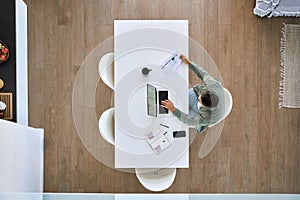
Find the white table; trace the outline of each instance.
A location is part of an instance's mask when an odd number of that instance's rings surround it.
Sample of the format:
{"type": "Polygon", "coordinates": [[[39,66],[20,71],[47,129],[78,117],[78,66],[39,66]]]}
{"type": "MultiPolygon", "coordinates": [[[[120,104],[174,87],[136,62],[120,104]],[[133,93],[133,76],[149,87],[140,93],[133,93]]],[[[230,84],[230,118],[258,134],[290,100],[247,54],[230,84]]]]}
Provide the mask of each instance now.
{"type": "Polygon", "coordinates": [[[188,67],[183,64],[175,68],[168,66],[161,70],[162,63],[175,52],[188,55],[188,20],[115,20],[114,27],[114,40],[115,66],[114,70],[115,82],[115,168],[189,168],[189,130],[187,126],[180,121],[171,113],[155,117],[147,116],[146,84],[149,83],[160,89],[167,89],[169,92],[169,99],[173,101],[182,111],[188,112],[188,67]],[[154,153],[146,139],[146,134],[151,132],[156,132],[163,127],[158,124],[167,124],[170,127],[166,135],[171,144],[169,147],[159,154],[154,153]],[[186,137],[178,138],[173,138],[173,130],[186,130],[186,137]],[[146,66],[152,69],[148,76],[142,76],[141,69],[146,66]]]}

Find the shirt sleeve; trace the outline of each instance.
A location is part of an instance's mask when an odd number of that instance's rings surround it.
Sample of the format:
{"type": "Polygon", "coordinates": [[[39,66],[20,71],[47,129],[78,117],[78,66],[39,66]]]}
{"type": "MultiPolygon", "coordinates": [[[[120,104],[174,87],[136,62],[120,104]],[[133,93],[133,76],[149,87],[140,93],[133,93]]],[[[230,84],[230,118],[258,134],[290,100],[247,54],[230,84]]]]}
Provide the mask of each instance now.
{"type": "Polygon", "coordinates": [[[207,71],[195,63],[193,62],[192,61],[190,65],[189,63],[189,67],[202,81],[206,76],[210,76],[207,71]]]}
{"type": "Polygon", "coordinates": [[[198,126],[198,125],[202,126],[206,126],[210,124],[210,117],[209,113],[201,113],[200,111],[200,114],[194,117],[191,116],[187,114],[182,112],[182,111],[177,108],[176,109],[173,113],[179,120],[189,125],[190,126],[198,126]],[[206,115],[208,116],[203,116],[206,115]]]}

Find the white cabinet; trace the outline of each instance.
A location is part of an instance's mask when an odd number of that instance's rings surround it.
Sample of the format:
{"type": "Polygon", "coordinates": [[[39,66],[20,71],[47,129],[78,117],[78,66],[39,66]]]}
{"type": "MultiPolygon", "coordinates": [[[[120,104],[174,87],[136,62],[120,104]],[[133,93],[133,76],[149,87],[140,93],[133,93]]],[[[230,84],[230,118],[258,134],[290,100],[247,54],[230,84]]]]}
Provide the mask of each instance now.
{"type": "Polygon", "coordinates": [[[43,192],[43,184],[44,162],[44,129],[39,129],[33,128],[12,122],[4,120],[0,120],[0,188],[0,192],[43,192]]]}
{"type": "Polygon", "coordinates": [[[17,122],[24,125],[28,125],[28,62],[27,49],[28,51],[27,44],[27,5],[21,0],[16,0],[16,13],[16,69],[16,95],[17,101],[16,110],[17,122]]]}

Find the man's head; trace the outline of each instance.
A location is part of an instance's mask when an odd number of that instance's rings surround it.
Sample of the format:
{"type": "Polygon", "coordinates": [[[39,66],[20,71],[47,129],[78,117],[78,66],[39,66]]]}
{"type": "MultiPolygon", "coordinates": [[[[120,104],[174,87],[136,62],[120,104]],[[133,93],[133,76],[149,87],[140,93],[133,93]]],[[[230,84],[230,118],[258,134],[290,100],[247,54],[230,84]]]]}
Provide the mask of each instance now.
{"type": "Polygon", "coordinates": [[[199,96],[199,100],[202,104],[203,105],[210,108],[213,108],[217,106],[219,100],[218,96],[213,93],[208,91],[205,91],[201,93],[201,96],[199,96]]]}

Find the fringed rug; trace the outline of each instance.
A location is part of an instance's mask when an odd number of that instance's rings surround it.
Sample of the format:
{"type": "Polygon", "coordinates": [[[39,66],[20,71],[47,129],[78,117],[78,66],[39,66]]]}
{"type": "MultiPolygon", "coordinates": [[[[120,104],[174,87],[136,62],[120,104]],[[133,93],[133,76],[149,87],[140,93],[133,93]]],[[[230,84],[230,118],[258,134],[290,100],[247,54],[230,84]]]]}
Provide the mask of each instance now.
{"type": "Polygon", "coordinates": [[[290,24],[283,24],[281,43],[281,75],[280,88],[279,107],[300,108],[300,25],[290,24]]]}

